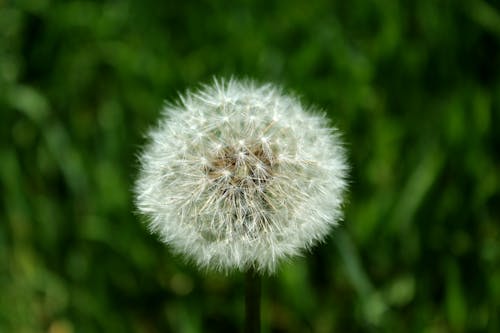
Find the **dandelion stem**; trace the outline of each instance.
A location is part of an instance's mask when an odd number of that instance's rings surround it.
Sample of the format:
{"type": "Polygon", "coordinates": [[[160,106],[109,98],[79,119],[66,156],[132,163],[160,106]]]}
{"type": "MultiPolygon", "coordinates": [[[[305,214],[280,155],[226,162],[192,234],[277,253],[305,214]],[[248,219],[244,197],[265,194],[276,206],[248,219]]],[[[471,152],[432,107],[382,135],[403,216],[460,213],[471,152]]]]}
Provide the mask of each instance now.
{"type": "Polygon", "coordinates": [[[250,268],[246,273],[245,281],[246,285],[245,298],[245,309],[246,313],[245,324],[245,333],[260,333],[260,305],[261,283],[261,277],[255,270],[250,268]]]}

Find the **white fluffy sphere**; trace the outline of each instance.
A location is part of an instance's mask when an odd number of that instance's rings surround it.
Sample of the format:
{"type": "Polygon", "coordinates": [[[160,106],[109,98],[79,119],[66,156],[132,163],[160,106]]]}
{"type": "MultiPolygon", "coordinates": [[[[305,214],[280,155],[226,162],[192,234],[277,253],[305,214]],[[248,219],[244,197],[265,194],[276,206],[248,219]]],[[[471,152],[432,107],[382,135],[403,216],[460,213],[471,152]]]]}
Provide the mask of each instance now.
{"type": "Polygon", "coordinates": [[[280,261],[300,253],[323,239],[341,218],[341,209],[346,183],[347,165],[344,151],[337,131],[329,127],[324,116],[311,109],[305,109],[296,97],[286,95],[278,88],[270,84],[258,85],[253,82],[232,80],[227,82],[214,80],[212,85],[203,86],[199,91],[185,93],[176,105],[165,105],[162,121],[149,134],[150,139],[140,157],[141,169],[135,186],[136,202],[139,211],[148,217],[150,229],[154,232],[177,253],[182,254],[202,268],[221,271],[254,269],[272,274],[280,261]]]}

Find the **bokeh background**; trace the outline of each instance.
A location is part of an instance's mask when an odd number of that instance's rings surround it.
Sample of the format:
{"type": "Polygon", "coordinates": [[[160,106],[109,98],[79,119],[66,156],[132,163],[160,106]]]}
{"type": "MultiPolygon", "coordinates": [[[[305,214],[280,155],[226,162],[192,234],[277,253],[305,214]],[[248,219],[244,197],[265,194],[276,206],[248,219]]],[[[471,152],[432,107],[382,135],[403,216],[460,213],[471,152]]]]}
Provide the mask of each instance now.
{"type": "Polygon", "coordinates": [[[264,279],[263,332],[500,332],[500,3],[486,0],[220,1],[156,1],[150,0],[110,1],[0,0],[0,332],[238,332],[243,323],[243,276],[239,273],[228,275],[201,273],[174,255],[146,230],[143,219],[135,213],[131,191],[137,171],[136,157],[148,128],[156,123],[163,101],[175,99],[178,92],[216,76],[251,77],[280,84],[327,111],[334,124],[345,134],[352,170],[344,224],[310,254],[284,265],[276,276],[264,279]]]}

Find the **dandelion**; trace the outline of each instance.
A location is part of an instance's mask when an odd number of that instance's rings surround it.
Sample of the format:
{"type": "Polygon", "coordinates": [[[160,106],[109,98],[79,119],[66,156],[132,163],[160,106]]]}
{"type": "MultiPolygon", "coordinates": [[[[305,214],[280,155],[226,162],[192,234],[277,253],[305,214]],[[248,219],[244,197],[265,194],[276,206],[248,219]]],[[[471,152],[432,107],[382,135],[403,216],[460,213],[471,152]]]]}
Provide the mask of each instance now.
{"type": "Polygon", "coordinates": [[[253,82],[232,79],[228,81],[214,80],[213,85],[204,85],[199,90],[186,92],[176,104],[167,104],[163,110],[163,118],[149,134],[149,141],[140,156],[141,168],[135,187],[136,203],[140,212],[147,216],[150,229],[157,234],[175,252],[181,254],[201,268],[226,272],[232,270],[253,270],[265,273],[273,273],[282,261],[300,254],[322,240],[341,219],[341,211],[348,167],[338,131],[329,127],[326,117],[313,108],[305,108],[296,97],[284,94],[280,88],[270,84],[259,85],[253,82]]]}

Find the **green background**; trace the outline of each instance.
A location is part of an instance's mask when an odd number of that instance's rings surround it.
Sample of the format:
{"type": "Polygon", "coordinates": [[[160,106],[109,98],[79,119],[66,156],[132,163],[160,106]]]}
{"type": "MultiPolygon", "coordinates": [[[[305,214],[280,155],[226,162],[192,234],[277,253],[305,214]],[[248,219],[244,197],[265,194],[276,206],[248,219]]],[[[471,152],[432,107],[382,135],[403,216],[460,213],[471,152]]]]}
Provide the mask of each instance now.
{"type": "Polygon", "coordinates": [[[249,77],[277,83],[300,94],[305,102],[321,106],[344,135],[352,168],[344,224],[309,254],[283,265],[277,275],[264,279],[263,332],[500,332],[500,125],[500,4],[486,0],[252,1],[13,1],[0,1],[0,332],[238,332],[243,324],[243,275],[203,273],[176,257],[146,229],[143,218],[135,213],[131,191],[137,172],[137,154],[145,141],[144,134],[157,120],[163,101],[175,99],[178,92],[217,76],[249,77]]]}

